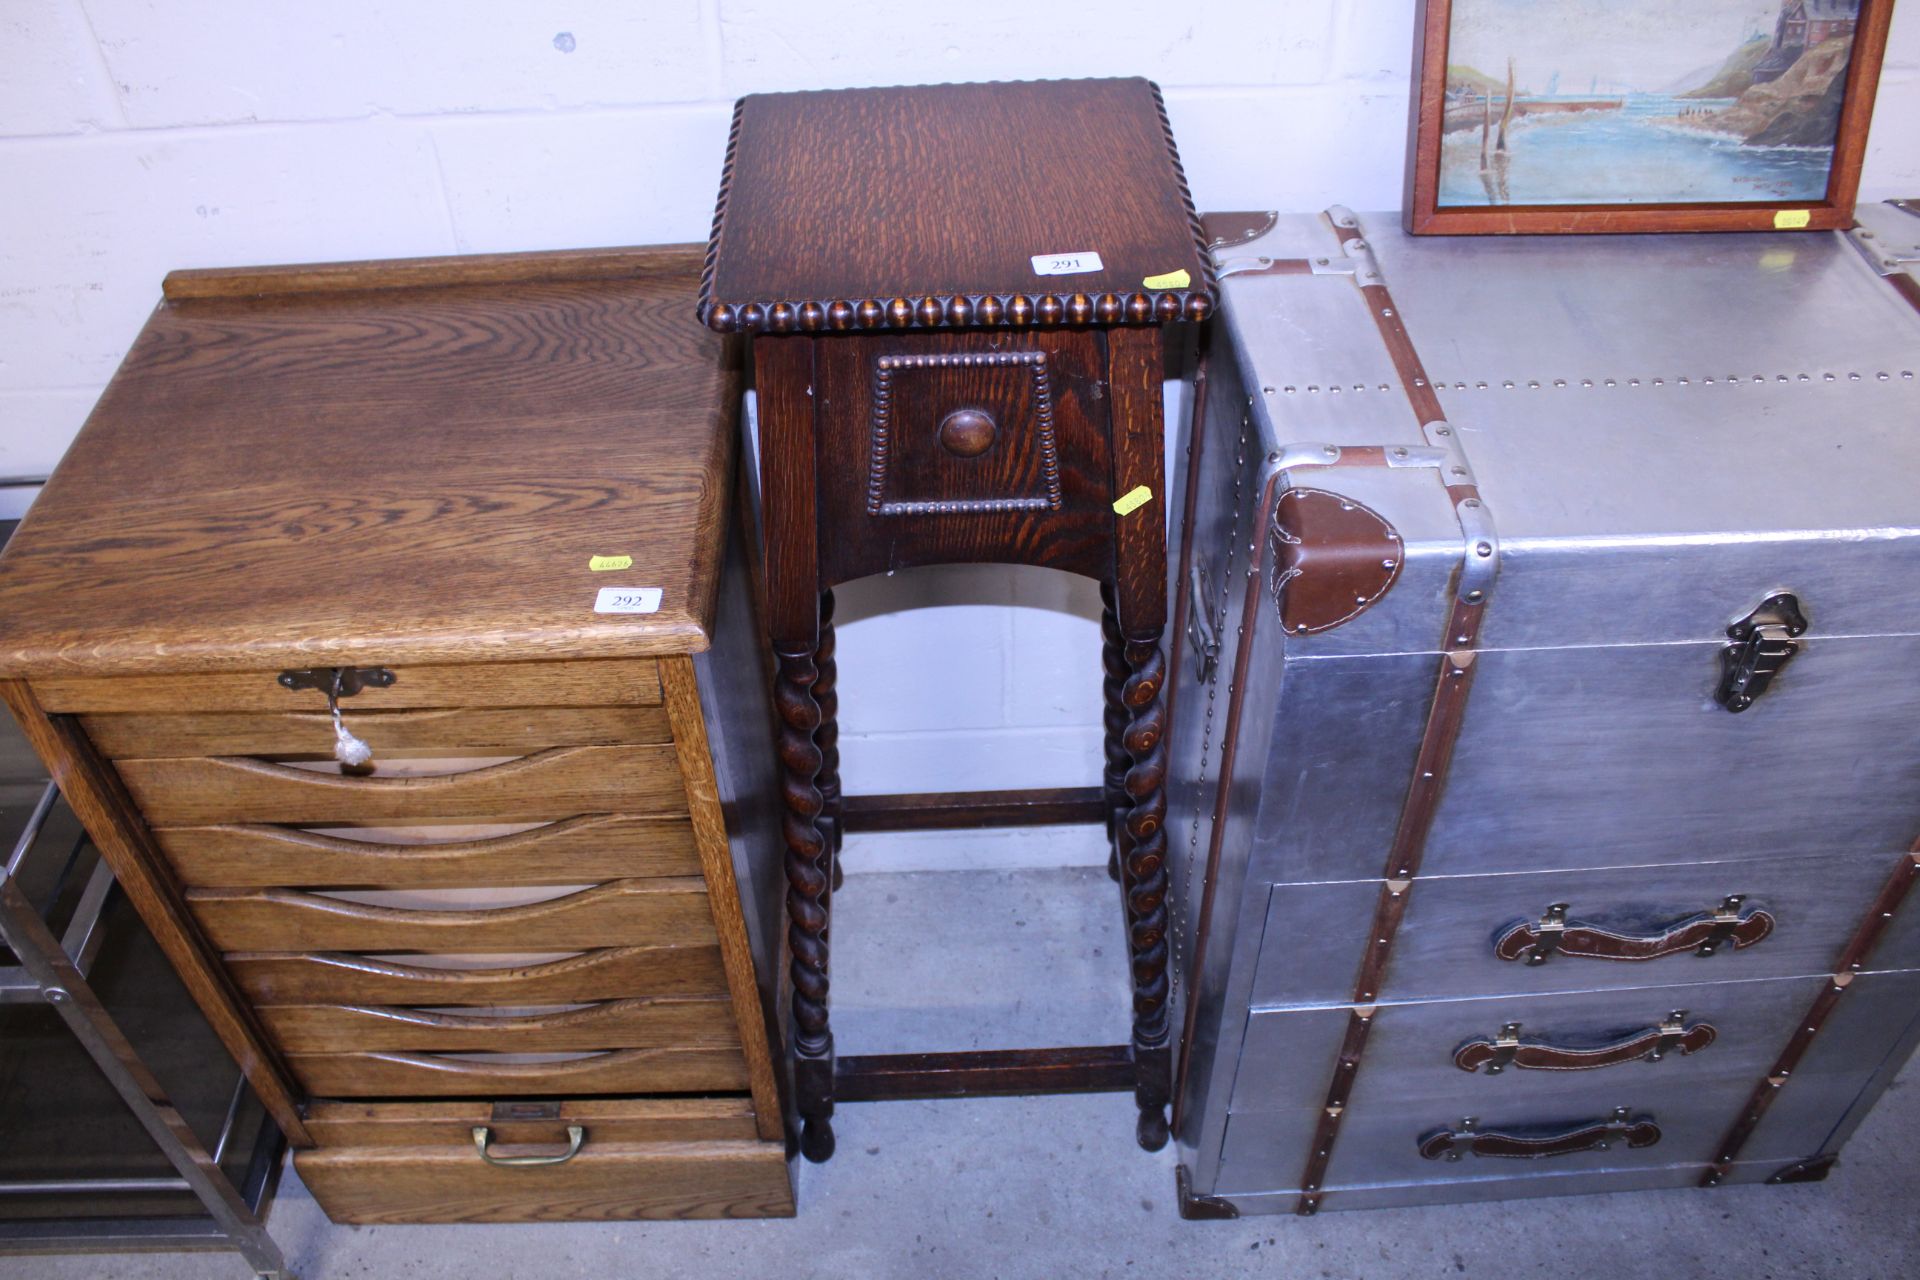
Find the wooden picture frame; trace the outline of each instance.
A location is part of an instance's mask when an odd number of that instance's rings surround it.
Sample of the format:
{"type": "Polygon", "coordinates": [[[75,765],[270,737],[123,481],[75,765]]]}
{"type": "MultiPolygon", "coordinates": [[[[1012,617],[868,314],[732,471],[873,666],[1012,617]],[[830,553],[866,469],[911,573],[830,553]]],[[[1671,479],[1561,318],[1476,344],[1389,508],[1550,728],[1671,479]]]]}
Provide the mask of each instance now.
{"type": "MultiPolygon", "coordinates": [[[[1615,118],[1623,122],[1640,114],[1643,103],[1658,97],[1677,104],[1683,115],[1709,115],[1681,102],[1684,95],[1617,91],[1621,104],[1567,102],[1564,95],[1529,96],[1525,86],[1504,92],[1515,83],[1509,55],[1506,86],[1493,87],[1490,77],[1467,66],[1449,66],[1456,10],[1495,4],[1502,0],[1419,0],[1407,166],[1405,226],[1413,234],[1535,234],[1842,229],[1850,227],[1892,9],[1892,0],[1859,0],[1844,76],[1843,94],[1823,192],[1816,198],[1773,194],[1755,200],[1625,201],[1610,203],[1509,202],[1499,199],[1503,190],[1510,191],[1505,126],[1514,109],[1539,103],[1543,114],[1601,113],[1635,107],[1615,118]],[[1479,184],[1486,192],[1484,204],[1443,193],[1450,82],[1455,110],[1478,101],[1484,114],[1502,111],[1500,142],[1490,169],[1485,140],[1491,128],[1483,118],[1479,184]],[[1479,97],[1473,96],[1468,76],[1482,83],[1479,97]]],[[[1785,56],[1788,75],[1809,45],[1786,45],[1790,24],[1784,19],[1752,70],[1774,57],[1785,56]]],[[[1836,0],[1781,0],[1782,12],[1814,5],[1830,8],[1836,0]]],[[[1709,84],[1720,84],[1750,40],[1724,62],[1709,84]]],[[[1463,165],[1457,143],[1451,170],[1457,194],[1463,165]]],[[[1677,133],[1690,132],[1685,119],[1677,133]]],[[[1743,99],[1726,100],[1739,109],[1743,99]]]]}

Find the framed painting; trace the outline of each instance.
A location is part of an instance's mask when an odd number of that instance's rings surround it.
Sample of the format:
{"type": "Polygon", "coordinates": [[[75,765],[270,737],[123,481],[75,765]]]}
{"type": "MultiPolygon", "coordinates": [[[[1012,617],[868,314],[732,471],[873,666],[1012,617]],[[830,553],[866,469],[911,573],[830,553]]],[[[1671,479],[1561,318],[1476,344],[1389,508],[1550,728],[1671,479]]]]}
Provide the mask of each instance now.
{"type": "Polygon", "coordinates": [[[1408,166],[1406,227],[1415,234],[1478,234],[1829,229],[1849,227],[1893,0],[1498,0],[1424,0],[1420,8],[1408,166]]]}

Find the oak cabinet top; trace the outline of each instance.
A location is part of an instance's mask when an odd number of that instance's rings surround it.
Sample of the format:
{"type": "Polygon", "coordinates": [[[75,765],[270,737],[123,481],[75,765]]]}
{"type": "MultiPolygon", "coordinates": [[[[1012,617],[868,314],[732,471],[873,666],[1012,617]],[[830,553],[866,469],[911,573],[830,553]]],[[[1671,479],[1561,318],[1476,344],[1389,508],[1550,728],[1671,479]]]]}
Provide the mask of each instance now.
{"type": "Polygon", "coordinates": [[[1204,318],[1212,307],[1214,282],[1158,89],[1144,78],[928,86],[750,95],[737,104],[699,307],[700,319],[720,332],[794,332],[1080,323],[1147,323],[1204,318]]]}
{"type": "Polygon", "coordinates": [[[728,503],[739,380],[729,342],[688,322],[701,264],[697,248],[682,247],[178,273],[99,403],[0,559],[0,675],[168,673],[328,665],[612,657],[705,649],[728,503]],[[658,588],[653,612],[602,612],[646,603],[601,599],[603,588],[658,588]]]}

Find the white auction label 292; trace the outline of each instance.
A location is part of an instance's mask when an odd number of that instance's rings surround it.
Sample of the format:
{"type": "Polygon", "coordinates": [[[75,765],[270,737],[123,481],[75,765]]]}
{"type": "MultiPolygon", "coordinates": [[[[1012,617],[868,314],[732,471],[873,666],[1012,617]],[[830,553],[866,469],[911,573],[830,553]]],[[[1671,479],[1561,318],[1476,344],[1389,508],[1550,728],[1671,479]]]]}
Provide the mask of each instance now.
{"type": "Polygon", "coordinates": [[[644,614],[657,612],[662,604],[663,589],[656,587],[605,587],[598,590],[593,611],[605,614],[644,614]]]}

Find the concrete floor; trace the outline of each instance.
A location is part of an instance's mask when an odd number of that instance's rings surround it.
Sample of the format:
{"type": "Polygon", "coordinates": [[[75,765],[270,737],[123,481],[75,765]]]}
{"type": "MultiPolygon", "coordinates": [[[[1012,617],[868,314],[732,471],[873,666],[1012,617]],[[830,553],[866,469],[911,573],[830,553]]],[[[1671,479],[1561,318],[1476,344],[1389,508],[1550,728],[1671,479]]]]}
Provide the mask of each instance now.
{"type": "MultiPolygon", "coordinates": [[[[1126,1095],[846,1105],[838,1113],[839,1154],[827,1166],[798,1165],[800,1213],[797,1220],[568,1226],[344,1227],[330,1225],[292,1175],[285,1181],[269,1225],[302,1280],[570,1280],[575,1277],[988,1277],[1269,1276],[1295,1278],[1492,1274],[1578,1280],[1592,1276],[1840,1277],[1883,1280],[1920,1274],[1920,1217],[1910,1210],[1920,1183],[1920,1077],[1909,1070],[1869,1118],[1825,1184],[1640,1193],[1201,1223],[1182,1222],[1175,1211],[1172,1150],[1148,1156],[1133,1145],[1133,1109],[1126,1095]]],[[[836,903],[836,1035],[844,1053],[1125,1039],[1124,955],[1113,887],[1097,869],[1014,872],[852,874],[836,903]]],[[[239,1261],[216,1255],[0,1259],[0,1279],[244,1278],[239,1261]]]]}

